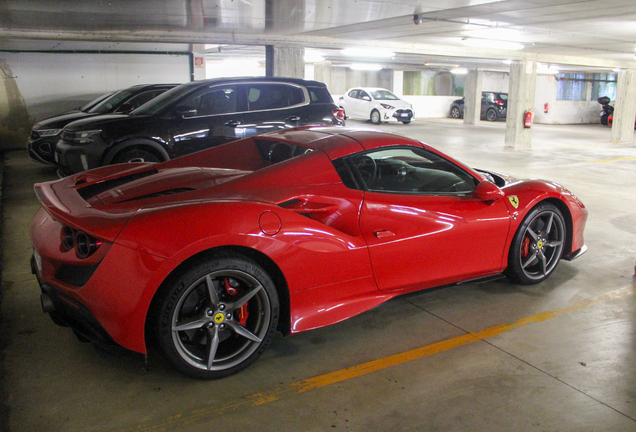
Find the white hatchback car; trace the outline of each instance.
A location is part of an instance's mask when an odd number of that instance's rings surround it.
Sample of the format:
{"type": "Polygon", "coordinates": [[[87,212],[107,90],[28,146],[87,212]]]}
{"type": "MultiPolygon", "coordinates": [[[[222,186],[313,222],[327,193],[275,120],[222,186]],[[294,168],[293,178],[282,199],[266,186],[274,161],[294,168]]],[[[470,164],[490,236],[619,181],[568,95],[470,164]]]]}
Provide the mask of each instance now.
{"type": "Polygon", "coordinates": [[[397,96],[388,90],[380,88],[352,88],[339,98],[339,106],[344,109],[346,118],[370,120],[373,124],[379,124],[383,122],[399,121],[405,124],[410,123],[414,117],[414,113],[412,105],[402,100],[397,96]]]}

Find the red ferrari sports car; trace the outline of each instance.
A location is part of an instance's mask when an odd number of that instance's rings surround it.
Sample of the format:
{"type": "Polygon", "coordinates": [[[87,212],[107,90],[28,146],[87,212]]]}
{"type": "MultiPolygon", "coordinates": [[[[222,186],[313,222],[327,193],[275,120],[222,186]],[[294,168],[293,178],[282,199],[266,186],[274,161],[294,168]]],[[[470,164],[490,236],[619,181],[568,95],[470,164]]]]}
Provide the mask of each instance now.
{"type": "Polygon", "coordinates": [[[514,283],[529,284],[541,282],[554,272],[560,259],[573,259],[585,251],[583,232],[588,210],[573,194],[553,181],[520,180],[470,168],[413,139],[382,132],[334,127],[304,127],[248,138],[162,163],[131,163],[103,167],[55,181],[34,185],[41,204],[29,228],[33,245],[32,269],[41,284],[43,308],[57,324],[70,326],[81,339],[116,345],[144,354],[153,341],[170,363],[184,374],[201,379],[220,378],[234,373],[254,362],[270,342],[275,329],[289,335],[342,321],[399,295],[426,288],[506,274],[514,283]]]}

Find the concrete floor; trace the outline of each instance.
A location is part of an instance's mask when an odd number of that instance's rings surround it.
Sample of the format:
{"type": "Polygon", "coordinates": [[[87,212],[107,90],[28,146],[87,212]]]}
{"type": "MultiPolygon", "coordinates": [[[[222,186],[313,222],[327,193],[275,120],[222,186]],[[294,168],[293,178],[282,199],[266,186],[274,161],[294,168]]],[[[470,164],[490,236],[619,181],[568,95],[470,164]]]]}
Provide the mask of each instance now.
{"type": "MultiPolygon", "coordinates": [[[[504,150],[504,122],[468,126],[451,119],[420,119],[409,125],[382,125],[383,129],[418,138],[472,166],[489,168],[517,176],[546,178],[564,184],[579,196],[591,212],[585,234],[589,252],[574,262],[562,262],[554,275],[541,285],[523,287],[503,281],[430,290],[395,299],[371,311],[337,325],[284,338],[278,336],[259,361],[240,374],[217,382],[198,382],[180,375],[158,358],[106,354],[78,341],[70,330],[55,326],[39,308],[39,288],[29,269],[30,245],[26,228],[38,205],[31,184],[55,178],[53,171],[28,160],[24,151],[5,154],[2,307],[0,332],[1,400],[0,431],[321,431],[332,430],[365,431],[636,431],[636,285],[633,277],[636,254],[636,144],[609,144],[610,130],[600,125],[566,126],[534,125],[533,149],[520,151],[504,150]]],[[[376,127],[365,123],[349,121],[348,126],[376,127]]]]}

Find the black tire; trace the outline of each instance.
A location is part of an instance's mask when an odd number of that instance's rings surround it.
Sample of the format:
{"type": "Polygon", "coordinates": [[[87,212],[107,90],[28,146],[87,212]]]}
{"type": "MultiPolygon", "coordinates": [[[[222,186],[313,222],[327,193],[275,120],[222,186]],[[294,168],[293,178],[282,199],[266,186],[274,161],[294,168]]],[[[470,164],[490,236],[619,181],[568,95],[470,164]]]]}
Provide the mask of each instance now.
{"type": "Polygon", "coordinates": [[[453,106],[451,109],[450,114],[452,118],[456,118],[457,119],[461,118],[461,111],[458,106],[453,106]]]}
{"type": "Polygon", "coordinates": [[[153,303],[154,329],[159,348],[168,361],[178,370],[188,376],[199,379],[218,379],[237,373],[255,362],[271,341],[279,319],[279,305],[278,296],[272,280],[263,268],[253,261],[239,254],[224,253],[195,262],[183,273],[163,286],[157,302],[153,303]]]}
{"type": "Polygon", "coordinates": [[[142,148],[135,147],[128,149],[124,150],[117,154],[113,159],[112,163],[115,164],[119,163],[138,162],[163,162],[156,154],[142,148]]]}
{"type": "Polygon", "coordinates": [[[543,203],[532,209],[522,222],[515,235],[510,248],[508,266],[506,274],[512,281],[526,285],[539,283],[548,278],[556,268],[561,258],[566,240],[566,227],[564,219],[559,209],[550,203],[543,203]]]}
{"type": "Polygon", "coordinates": [[[410,124],[411,122],[411,120],[406,120],[401,122],[404,124],[410,124]]]}
{"type": "Polygon", "coordinates": [[[606,114],[602,116],[601,117],[601,124],[607,126],[608,124],[608,117],[610,117],[606,114]]]}
{"type": "Polygon", "coordinates": [[[376,109],[375,109],[371,111],[370,116],[370,121],[374,124],[381,124],[381,116],[380,112],[376,109]]]}
{"type": "Polygon", "coordinates": [[[491,108],[492,109],[488,109],[486,113],[486,120],[491,121],[497,121],[498,117],[498,115],[496,110],[491,108]]]}

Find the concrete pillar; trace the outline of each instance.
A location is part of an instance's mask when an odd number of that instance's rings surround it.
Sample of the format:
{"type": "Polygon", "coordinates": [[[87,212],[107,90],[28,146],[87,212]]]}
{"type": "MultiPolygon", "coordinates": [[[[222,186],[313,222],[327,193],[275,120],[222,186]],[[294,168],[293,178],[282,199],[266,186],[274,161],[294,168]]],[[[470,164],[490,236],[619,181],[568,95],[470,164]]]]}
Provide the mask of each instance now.
{"type": "Polygon", "coordinates": [[[304,48],[288,47],[283,47],[268,45],[266,48],[266,77],[281,77],[304,78],[305,73],[304,52],[304,48]]]}
{"type": "Polygon", "coordinates": [[[205,45],[199,44],[191,45],[191,53],[192,51],[191,60],[191,80],[194,81],[206,79],[206,60],[205,45]]]}
{"type": "Polygon", "coordinates": [[[476,125],[479,124],[481,108],[481,99],[483,72],[478,69],[470,69],[466,77],[464,95],[464,124],[476,125]]]}
{"type": "Polygon", "coordinates": [[[611,137],[612,142],[632,142],[634,139],[634,122],[636,114],[636,69],[630,69],[628,70],[623,70],[618,73],[617,84],[617,95],[614,108],[611,137]]]}
{"type": "Polygon", "coordinates": [[[532,128],[524,128],[524,115],[527,110],[533,110],[535,104],[536,82],[536,75],[537,62],[533,60],[527,60],[525,61],[514,61],[510,67],[510,78],[508,98],[505,143],[505,147],[515,149],[530,148],[532,139],[532,128]]]}
{"type": "Polygon", "coordinates": [[[403,79],[404,71],[398,71],[394,70],[393,73],[393,88],[391,89],[393,93],[400,97],[404,96],[403,95],[403,85],[404,77],[403,79]]]}
{"type": "Polygon", "coordinates": [[[7,63],[0,57],[0,152],[5,150],[14,149],[23,149],[26,143],[33,122],[28,113],[25,102],[21,94],[17,84],[16,79],[7,63]]]}

